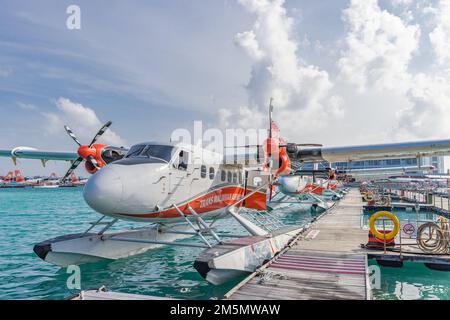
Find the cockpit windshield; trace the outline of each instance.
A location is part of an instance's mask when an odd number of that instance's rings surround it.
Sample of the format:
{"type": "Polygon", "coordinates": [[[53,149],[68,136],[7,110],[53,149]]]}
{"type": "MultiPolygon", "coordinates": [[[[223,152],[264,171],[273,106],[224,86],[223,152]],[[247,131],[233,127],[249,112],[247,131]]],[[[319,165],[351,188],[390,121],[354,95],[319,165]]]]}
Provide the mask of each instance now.
{"type": "Polygon", "coordinates": [[[174,148],[173,146],[163,145],[156,145],[138,144],[140,145],[135,145],[131,147],[125,158],[133,158],[158,160],[162,162],[167,162],[167,163],[171,160],[174,148]]]}

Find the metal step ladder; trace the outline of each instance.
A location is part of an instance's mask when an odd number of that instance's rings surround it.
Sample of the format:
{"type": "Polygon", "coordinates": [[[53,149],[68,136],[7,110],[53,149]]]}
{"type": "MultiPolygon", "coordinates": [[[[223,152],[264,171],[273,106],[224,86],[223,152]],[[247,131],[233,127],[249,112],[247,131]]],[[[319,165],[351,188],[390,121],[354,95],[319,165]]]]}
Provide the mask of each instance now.
{"type": "Polygon", "coordinates": [[[95,222],[90,223],[91,225],[83,234],[83,236],[87,234],[91,231],[93,231],[96,227],[101,226],[105,226],[97,232],[95,232],[99,235],[101,235],[113,226],[118,220],[119,219],[115,218],[109,221],[103,221],[103,220],[106,216],[103,215],[102,217],[95,222]]]}
{"type": "Polygon", "coordinates": [[[192,208],[188,205],[188,209],[191,214],[195,220],[196,224],[195,226],[188,217],[177,205],[173,204],[173,206],[189,225],[208,247],[212,247],[212,245],[205,236],[211,236],[218,244],[222,244],[223,242],[217,234],[192,208]]]}

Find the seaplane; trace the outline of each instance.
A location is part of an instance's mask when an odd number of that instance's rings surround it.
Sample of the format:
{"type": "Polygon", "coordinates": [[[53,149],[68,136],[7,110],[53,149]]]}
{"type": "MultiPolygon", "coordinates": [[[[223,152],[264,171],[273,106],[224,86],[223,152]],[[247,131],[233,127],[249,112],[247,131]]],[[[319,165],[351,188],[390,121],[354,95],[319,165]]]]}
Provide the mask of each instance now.
{"type": "Polygon", "coordinates": [[[298,169],[294,171],[289,175],[280,176],[275,183],[278,192],[272,197],[269,197],[268,206],[271,210],[293,205],[295,206],[296,210],[305,211],[309,210],[313,213],[319,214],[329,209],[347,193],[345,188],[337,188],[342,185],[337,179],[336,170],[330,167],[323,169],[319,169],[317,162],[312,170],[298,169]]]}
{"type": "Polygon", "coordinates": [[[272,104],[270,104],[268,136],[260,146],[265,155],[256,164],[227,159],[223,153],[214,152],[202,147],[181,142],[145,142],[134,144],[129,148],[110,146],[96,142],[111,125],[110,121],[103,126],[88,145],[83,145],[69,127],[65,126],[66,132],[78,146],[77,152],[46,151],[28,147],[19,147],[9,150],[0,150],[0,155],[5,157],[42,160],[43,165],[50,160],[71,161],[71,166],[62,179],[63,183],[83,161],[86,169],[91,174],[83,190],[84,199],[91,208],[100,214],[100,218],[82,233],[64,235],[38,243],[32,249],[43,260],[61,267],[95,262],[100,260],[125,258],[165,245],[175,245],[205,249],[195,258],[194,268],[208,281],[214,284],[221,284],[240,275],[252,272],[277,254],[305,230],[306,226],[289,226],[278,224],[276,220],[271,224],[260,224],[242,214],[247,209],[266,219],[274,217],[266,210],[275,186],[287,194],[298,191],[311,181],[292,171],[291,163],[318,162],[342,162],[390,158],[418,157],[450,154],[450,140],[440,140],[342,147],[322,147],[312,144],[300,144],[287,141],[281,137],[278,125],[272,119],[272,104]],[[231,217],[248,233],[244,235],[220,234],[214,227],[216,220],[231,217]],[[119,220],[127,220],[145,224],[142,228],[114,231],[110,229],[119,220]],[[198,237],[202,242],[184,241],[188,237],[198,237]]]}
{"type": "Polygon", "coordinates": [[[11,171],[5,176],[0,181],[0,187],[5,188],[21,188],[26,186],[26,181],[22,174],[20,170],[13,170],[15,171],[11,171]]]}

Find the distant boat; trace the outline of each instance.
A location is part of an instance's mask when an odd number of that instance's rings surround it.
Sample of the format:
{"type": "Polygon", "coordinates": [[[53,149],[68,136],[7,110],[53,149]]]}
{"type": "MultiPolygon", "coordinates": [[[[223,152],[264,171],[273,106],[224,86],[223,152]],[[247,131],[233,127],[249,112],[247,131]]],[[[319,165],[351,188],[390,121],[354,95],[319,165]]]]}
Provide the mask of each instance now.
{"type": "Polygon", "coordinates": [[[42,184],[38,185],[34,185],[33,188],[59,188],[59,185],[57,184],[42,184]]]}

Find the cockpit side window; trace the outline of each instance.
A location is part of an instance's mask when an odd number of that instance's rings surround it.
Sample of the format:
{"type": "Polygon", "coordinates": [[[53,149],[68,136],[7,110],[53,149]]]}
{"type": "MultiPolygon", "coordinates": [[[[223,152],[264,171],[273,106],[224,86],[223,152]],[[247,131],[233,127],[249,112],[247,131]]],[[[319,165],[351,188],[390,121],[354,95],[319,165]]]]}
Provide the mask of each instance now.
{"type": "Polygon", "coordinates": [[[188,167],[189,153],[181,149],[178,155],[178,159],[175,160],[174,164],[179,170],[186,171],[188,167]]]}
{"type": "Polygon", "coordinates": [[[135,145],[131,147],[126,156],[126,158],[129,158],[138,156],[143,151],[146,146],[147,145],[135,145]]]}

